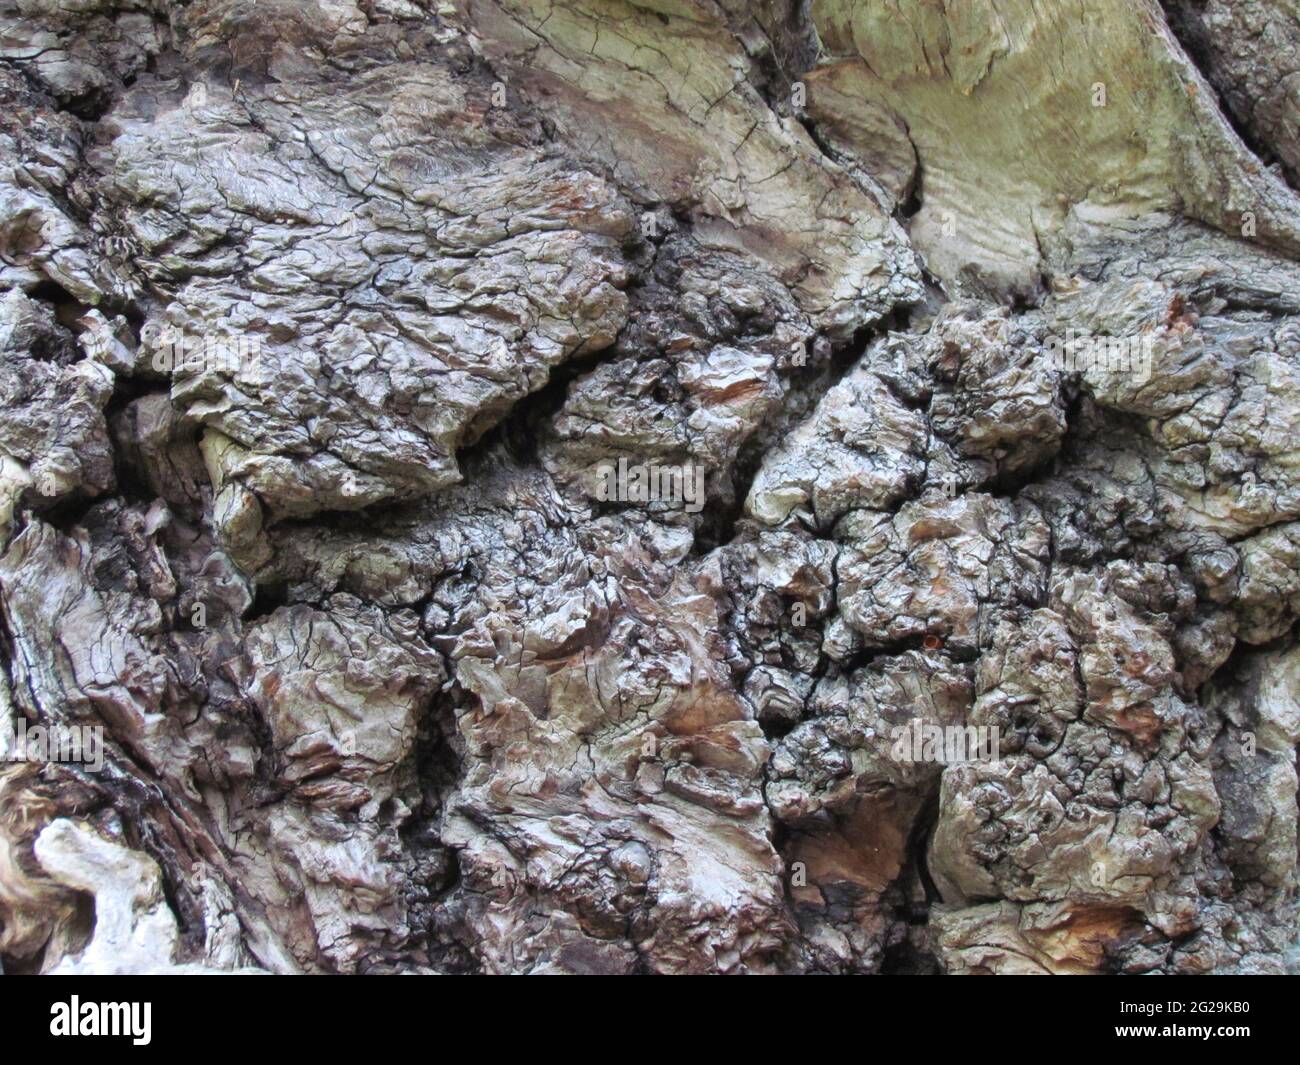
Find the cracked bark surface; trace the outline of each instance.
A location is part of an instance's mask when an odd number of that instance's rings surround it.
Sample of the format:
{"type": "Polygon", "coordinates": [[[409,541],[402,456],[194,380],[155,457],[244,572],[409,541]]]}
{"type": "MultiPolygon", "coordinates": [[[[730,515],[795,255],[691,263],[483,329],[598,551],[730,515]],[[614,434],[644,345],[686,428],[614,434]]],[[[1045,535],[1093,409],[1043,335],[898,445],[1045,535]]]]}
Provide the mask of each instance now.
{"type": "Polygon", "coordinates": [[[0,959],[7,971],[486,973],[1248,973],[1298,971],[1296,750],[1300,729],[1300,202],[1295,191],[1300,24],[1292,0],[1102,0],[1088,5],[797,0],[0,0],[0,726],[102,726],[105,762],[0,761],[0,959]],[[620,461],[703,471],[703,508],[682,499],[609,500],[601,472],[620,461]],[[994,760],[899,759],[898,729],[997,729],[994,760]],[[1060,362],[1059,339],[1073,331],[1142,341],[1143,372],[1060,362]],[[184,360],[185,338],[238,356],[184,360]]]}

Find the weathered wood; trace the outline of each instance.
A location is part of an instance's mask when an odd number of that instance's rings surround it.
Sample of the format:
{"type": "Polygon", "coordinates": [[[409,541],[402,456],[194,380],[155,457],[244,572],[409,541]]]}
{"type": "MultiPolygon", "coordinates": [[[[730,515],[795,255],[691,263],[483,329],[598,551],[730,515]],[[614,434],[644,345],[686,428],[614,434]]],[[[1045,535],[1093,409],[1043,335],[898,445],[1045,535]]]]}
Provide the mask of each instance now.
{"type": "Polygon", "coordinates": [[[1300,727],[1300,201],[1295,193],[1300,29],[1293,0],[945,3],[938,0],[193,0],[0,3],[0,747],[0,958],[6,971],[1280,973],[1298,964],[1296,754],[1300,727]],[[53,738],[102,736],[103,765],[49,758],[53,738]]]}

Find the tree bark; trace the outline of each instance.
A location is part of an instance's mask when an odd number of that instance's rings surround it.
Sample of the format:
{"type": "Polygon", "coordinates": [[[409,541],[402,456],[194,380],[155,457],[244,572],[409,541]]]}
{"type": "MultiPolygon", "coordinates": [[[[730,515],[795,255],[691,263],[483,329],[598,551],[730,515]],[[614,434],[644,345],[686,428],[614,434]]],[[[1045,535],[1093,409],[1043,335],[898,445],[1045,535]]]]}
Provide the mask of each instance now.
{"type": "Polygon", "coordinates": [[[9,972],[726,973],[1266,973],[1298,971],[1296,752],[1300,729],[1300,12],[1294,0],[1091,0],[1090,4],[846,0],[0,0],[0,960],[9,972]]]}

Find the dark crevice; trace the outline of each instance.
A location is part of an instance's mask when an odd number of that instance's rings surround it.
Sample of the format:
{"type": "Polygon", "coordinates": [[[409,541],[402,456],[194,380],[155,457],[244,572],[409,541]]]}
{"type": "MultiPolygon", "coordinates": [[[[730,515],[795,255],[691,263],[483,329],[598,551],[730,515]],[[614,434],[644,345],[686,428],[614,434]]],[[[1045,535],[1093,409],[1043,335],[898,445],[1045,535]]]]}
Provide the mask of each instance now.
{"type": "Polygon", "coordinates": [[[1197,703],[1204,705],[1208,693],[1215,690],[1242,691],[1249,681],[1248,660],[1261,655],[1286,651],[1296,646],[1300,639],[1300,623],[1296,623],[1284,634],[1270,641],[1257,644],[1250,644],[1238,640],[1228,657],[1201,686],[1196,693],[1197,703]]]}
{"type": "Polygon", "coordinates": [[[75,530],[87,528],[90,511],[108,501],[108,497],[88,497],[79,490],[35,513],[38,519],[69,538],[74,537],[75,530]]]}
{"type": "Polygon", "coordinates": [[[758,718],[759,724],[765,738],[771,745],[788,736],[803,721],[802,713],[799,719],[791,719],[775,718],[770,716],[758,718]]]}
{"type": "Polygon", "coordinates": [[[911,181],[904,196],[900,201],[896,214],[897,219],[901,222],[908,222],[917,215],[923,206],[924,196],[924,170],[918,154],[916,167],[911,181]]]}
{"type": "Polygon", "coordinates": [[[919,635],[856,651],[841,660],[828,659],[826,674],[837,673],[843,676],[873,666],[879,661],[897,657],[914,651],[939,654],[957,664],[972,664],[979,659],[979,651],[972,647],[949,646],[942,637],[932,633],[919,635]]]}
{"type": "Polygon", "coordinates": [[[537,460],[537,442],[544,426],[561,411],[568,397],[570,387],[575,381],[589,373],[610,357],[614,346],[570,358],[553,369],[545,385],[517,402],[505,418],[486,432],[472,445],[457,452],[457,460],[462,470],[467,469],[474,456],[486,454],[501,446],[516,461],[523,465],[534,465],[537,460]]]}
{"type": "Polygon", "coordinates": [[[780,404],[760,431],[750,436],[741,447],[731,469],[733,491],[730,497],[719,501],[707,501],[696,535],[693,554],[698,557],[735,540],[739,535],[744,516],[744,505],[765,457],[800,424],[814,413],[821,400],[859,363],[876,340],[892,333],[912,331],[913,307],[900,305],[876,323],[859,328],[849,341],[834,342],[819,335],[808,342],[806,366],[792,367],[785,381],[785,394],[780,404]]]}
{"type": "Polygon", "coordinates": [[[901,916],[911,925],[927,923],[933,906],[944,902],[943,896],[936,884],[928,866],[928,857],[930,845],[939,820],[941,795],[939,783],[936,780],[914,822],[908,840],[907,851],[909,863],[915,871],[924,895],[923,909],[908,908],[901,916]]]}
{"type": "Polygon", "coordinates": [[[243,620],[245,630],[258,621],[271,615],[275,610],[290,605],[287,582],[275,581],[260,581],[257,585],[253,601],[243,620]]]}
{"type": "Polygon", "coordinates": [[[1280,165],[1287,181],[1294,188],[1300,189],[1300,177],[1284,165],[1272,146],[1260,140],[1250,128],[1247,121],[1229,95],[1232,85],[1224,86],[1214,74],[1217,65],[1213,52],[1216,44],[1230,45],[1216,30],[1206,25],[1200,12],[1204,4],[1193,0],[1161,0],[1168,25],[1190,59],[1214,93],[1221,114],[1247,148],[1266,166],[1280,165]]]}
{"type": "Polygon", "coordinates": [[[935,955],[918,947],[910,936],[886,949],[879,970],[879,975],[942,975],[944,971],[943,966],[935,955]]]}
{"type": "Polygon", "coordinates": [[[89,304],[79,300],[54,280],[45,279],[39,282],[26,291],[26,295],[31,299],[47,303],[52,307],[57,321],[75,335],[84,331],[79,321],[91,308],[89,304]]]}

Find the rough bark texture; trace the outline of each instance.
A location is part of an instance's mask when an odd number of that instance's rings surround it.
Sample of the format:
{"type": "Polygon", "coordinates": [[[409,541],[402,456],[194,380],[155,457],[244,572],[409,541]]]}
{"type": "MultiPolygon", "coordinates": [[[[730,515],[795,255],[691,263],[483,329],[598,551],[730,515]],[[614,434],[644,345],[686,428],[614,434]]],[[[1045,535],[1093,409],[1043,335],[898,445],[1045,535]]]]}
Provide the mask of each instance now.
{"type": "Polygon", "coordinates": [[[0,762],[0,959],[9,971],[1254,973],[1300,969],[1296,805],[1300,698],[1300,10],[1291,0],[1092,0],[1088,4],[912,0],[0,0],[0,726],[101,726],[105,764],[34,759],[0,762]],[[618,462],[703,471],[703,500],[608,498],[605,472],[618,462]],[[899,758],[896,736],[923,727],[997,729],[1001,753],[990,759],[899,758]],[[1140,340],[1144,367],[1062,363],[1058,339],[1073,332],[1140,340]]]}

